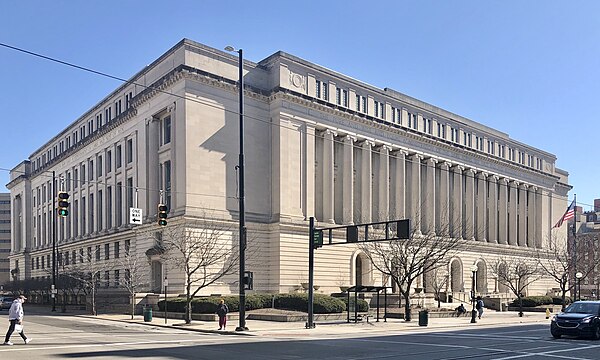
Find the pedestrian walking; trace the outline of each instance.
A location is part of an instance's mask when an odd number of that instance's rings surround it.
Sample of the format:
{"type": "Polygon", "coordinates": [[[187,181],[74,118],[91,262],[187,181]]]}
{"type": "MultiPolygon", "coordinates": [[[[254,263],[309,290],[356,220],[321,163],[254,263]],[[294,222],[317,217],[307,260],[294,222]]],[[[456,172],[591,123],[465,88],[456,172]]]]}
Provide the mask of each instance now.
{"type": "Polygon", "coordinates": [[[16,330],[27,345],[32,339],[26,337],[23,330],[23,320],[24,314],[22,305],[26,299],[25,295],[20,295],[15,298],[9,310],[9,319],[10,325],[7,333],[5,338],[4,345],[14,345],[10,340],[11,334],[16,330]]]}
{"type": "Polygon", "coordinates": [[[480,320],[482,316],[484,311],[484,303],[481,297],[482,296],[477,296],[476,301],[476,308],[478,313],[478,317],[480,320]]]}
{"type": "Polygon", "coordinates": [[[221,299],[218,306],[217,307],[216,313],[219,317],[219,330],[225,330],[227,318],[227,314],[229,311],[228,307],[225,303],[223,299],[221,299]]]}

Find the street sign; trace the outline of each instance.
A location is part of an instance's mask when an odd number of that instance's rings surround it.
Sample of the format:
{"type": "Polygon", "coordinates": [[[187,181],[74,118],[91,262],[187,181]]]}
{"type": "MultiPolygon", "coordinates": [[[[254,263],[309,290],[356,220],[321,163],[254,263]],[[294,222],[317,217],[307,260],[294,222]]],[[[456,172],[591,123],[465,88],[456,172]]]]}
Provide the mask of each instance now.
{"type": "Polygon", "coordinates": [[[142,224],[142,209],[138,208],[130,208],[130,212],[129,223],[131,224],[135,224],[137,225],[142,224]]]}

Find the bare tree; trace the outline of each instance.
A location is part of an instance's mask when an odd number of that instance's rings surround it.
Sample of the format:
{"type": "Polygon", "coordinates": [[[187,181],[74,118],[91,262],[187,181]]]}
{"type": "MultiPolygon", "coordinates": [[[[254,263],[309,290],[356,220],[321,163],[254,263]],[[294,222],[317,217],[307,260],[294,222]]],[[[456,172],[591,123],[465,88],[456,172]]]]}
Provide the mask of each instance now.
{"type": "Polygon", "coordinates": [[[442,307],[441,306],[441,300],[442,294],[446,289],[448,282],[448,276],[447,271],[443,270],[443,268],[439,267],[434,269],[428,274],[425,275],[429,277],[431,282],[430,284],[438,304],[438,308],[442,307]]]}
{"type": "Polygon", "coordinates": [[[91,295],[92,314],[97,316],[97,300],[96,302],[97,293],[101,280],[101,274],[112,269],[113,264],[101,260],[101,249],[98,244],[94,247],[89,246],[85,252],[81,248],[78,258],[79,261],[68,266],[65,274],[77,281],[80,285],[83,292],[87,295],[91,295]]]}
{"type": "Polygon", "coordinates": [[[516,296],[519,301],[519,316],[523,316],[522,305],[522,297],[523,299],[525,289],[531,284],[536,281],[542,276],[542,272],[540,270],[536,261],[529,262],[525,262],[520,258],[516,258],[500,257],[492,266],[491,271],[497,279],[499,283],[505,286],[516,296]]]}
{"type": "Polygon", "coordinates": [[[162,239],[165,251],[163,256],[170,267],[180,270],[185,276],[186,311],[185,316],[185,322],[189,324],[192,320],[191,315],[191,305],[192,301],[199,291],[220,281],[226,276],[235,273],[238,269],[238,257],[232,237],[235,233],[236,227],[234,223],[218,219],[205,212],[203,217],[196,219],[187,219],[164,228],[162,234],[162,239]]]}
{"type": "Polygon", "coordinates": [[[148,262],[146,257],[130,250],[129,248],[125,248],[125,254],[118,259],[117,263],[120,268],[124,270],[124,277],[119,280],[119,287],[126,289],[128,292],[130,297],[131,313],[131,319],[133,319],[135,314],[135,297],[139,290],[149,285],[147,276],[148,262]]]}
{"type": "MultiPolygon", "coordinates": [[[[414,282],[424,274],[435,270],[445,265],[448,259],[457,254],[462,248],[466,241],[461,238],[456,238],[448,236],[451,230],[448,222],[442,221],[436,230],[431,229],[425,233],[421,233],[421,224],[417,221],[413,221],[411,230],[408,239],[383,242],[364,242],[359,246],[370,260],[375,268],[385,276],[389,276],[398,287],[401,296],[404,300],[405,312],[405,321],[412,321],[410,301],[411,289],[414,282]],[[441,236],[436,234],[447,234],[441,236]]],[[[385,231],[384,228],[377,231],[385,231]]]]}
{"type": "Polygon", "coordinates": [[[577,235],[577,251],[573,251],[569,249],[565,241],[558,238],[555,233],[549,236],[549,247],[542,249],[537,249],[536,257],[539,263],[540,270],[546,275],[550,277],[557,283],[561,293],[562,307],[563,311],[566,306],[566,294],[574,289],[576,285],[576,281],[572,281],[571,277],[577,272],[581,272],[584,278],[588,277],[594,270],[594,266],[599,254],[598,242],[594,240],[593,236],[577,235]],[[592,264],[588,261],[593,259],[592,264]]]}

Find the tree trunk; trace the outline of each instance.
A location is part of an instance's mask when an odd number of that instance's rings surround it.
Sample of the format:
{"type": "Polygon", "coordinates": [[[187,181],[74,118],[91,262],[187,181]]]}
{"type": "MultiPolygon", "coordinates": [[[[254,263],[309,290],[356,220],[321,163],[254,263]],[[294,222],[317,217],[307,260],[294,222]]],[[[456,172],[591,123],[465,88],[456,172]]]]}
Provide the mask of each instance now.
{"type": "Polygon", "coordinates": [[[191,297],[191,285],[188,283],[186,287],[186,307],[185,322],[186,324],[190,324],[192,320],[192,316],[191,315],[192,311],[191,302],[192,298],[191,297]]]}
{"type": "Polygon", "coordinates": [[[135,312],[135,293],[134,291],[131,295],[131,320],[135,319],[134,318],[135,312]]]}
{"type": "Polygon", "coordinates": [[[562,291],[562,297],[561,295],[562,300],[561,305],[561,311],[564,311],[566,307],[566,291],[562,291]]]}
{"type": "Polygon", "coordinates": [[[519,296],[519,317],[523,317],[523,309],[522,298],[523,297],[519,296]]]}
{"type": "Polygon", "coordinates": [[[408,322],[412,320],[411,310],[410,303],[410,296],[409,291],[411,290],[407,290],[403,295],[404,295],[405,305],[405,322],[406,320],[408,322]]]}
{"type": "Polygon", "coordinates": [[[94,285],[92,288],[92,314],[95,316],[97,316],[96,301],[96,290],[94,285]]]}

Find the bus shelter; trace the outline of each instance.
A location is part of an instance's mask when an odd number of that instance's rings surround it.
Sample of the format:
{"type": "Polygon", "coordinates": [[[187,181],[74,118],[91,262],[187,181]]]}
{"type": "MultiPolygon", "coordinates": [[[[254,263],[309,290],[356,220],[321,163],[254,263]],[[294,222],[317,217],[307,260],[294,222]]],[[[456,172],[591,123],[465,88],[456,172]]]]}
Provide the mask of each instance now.
{"type": "Polygon", "coordinates": [[[350,315],[353,311],[354,319],[355,324],[360,318],[358,312],[358,293],[376,293],[376,321],[379,322],[380,316],[380,295],[383,290],[384,297],[384,314],[383,316],[384,322],[387,322],[387,294],[386,290],[390,287],[381,286],[377,286],[358,285],[348,288],[347,293],[347,301],[348,305],[347,310],[347,322],[350,323],[350,315]],[[351,294],[354,296],[351,299],[351,294]],[[353,299],[353,303],[351,302],[353,299]]]}

